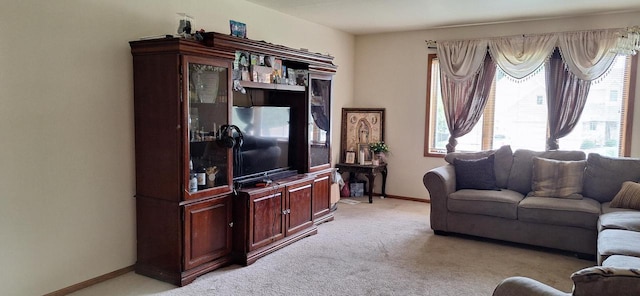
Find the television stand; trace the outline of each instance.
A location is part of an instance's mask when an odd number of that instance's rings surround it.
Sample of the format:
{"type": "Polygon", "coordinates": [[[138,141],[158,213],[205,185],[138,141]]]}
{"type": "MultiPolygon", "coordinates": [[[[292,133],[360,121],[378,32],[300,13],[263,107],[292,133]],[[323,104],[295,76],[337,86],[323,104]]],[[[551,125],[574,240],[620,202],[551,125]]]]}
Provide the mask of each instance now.
{"type": "Polygon", "coordinates": [[[272,181],[277,181],[277,180],[286,178],[294,176],[298,174],[299,173],[295,170],[287,170],[285,171],[277,172],[272,174],[268,174],[266,178],[272,181]]]}
{"type": "Polygon", "coordinates": [[[250,265],[260,258],[304,238],[317,233],[317,227],[314,223],[313,202],[313,187],[315,176],[306,174],[297,174],[291,177],[282,178],[266,187],[248,187],[238,190],[238,194],[234,198],[233,210],[234,224],[234,243],[233,252],[239,263],[243,265],[250,265]]]}
{"type": "Polygon", "coordinates": [[[279,180],[298,175],[298,172],[295,170],[286,170],[284,171],[280,171],[262,174],[253,177],[243,178],[234,182],[234,189],[239,190],[246,188],[255,187],[259,183],[267,181],[276,182],[279,180]]]}

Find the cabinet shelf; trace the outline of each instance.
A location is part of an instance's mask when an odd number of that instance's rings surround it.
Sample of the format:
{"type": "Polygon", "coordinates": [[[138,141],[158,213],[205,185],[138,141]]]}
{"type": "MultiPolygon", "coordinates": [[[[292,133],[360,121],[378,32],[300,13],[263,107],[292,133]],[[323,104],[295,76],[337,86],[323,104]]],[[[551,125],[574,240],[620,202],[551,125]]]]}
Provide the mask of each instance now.
{"type": "Polygon", "coordinates": [[[302,92],[306,91],[306,90],[305,86],[295,85],[280,84],[266,83],[262,83],[250,81],[240,81],[240,85],[245,88],[256,88],[261,89],[278,90],[297,91],[302,92]]]}

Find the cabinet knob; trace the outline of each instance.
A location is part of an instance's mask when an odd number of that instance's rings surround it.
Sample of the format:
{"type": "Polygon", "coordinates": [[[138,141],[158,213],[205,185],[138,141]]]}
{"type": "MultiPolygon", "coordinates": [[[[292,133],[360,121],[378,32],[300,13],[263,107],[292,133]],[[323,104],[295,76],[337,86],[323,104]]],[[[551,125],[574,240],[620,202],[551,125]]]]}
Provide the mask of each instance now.
{"type": "Polygon", "coordinates": [[[229,225],[229,227],[233,227],[234,223],[232,222],[230,222],[229,225]]]}

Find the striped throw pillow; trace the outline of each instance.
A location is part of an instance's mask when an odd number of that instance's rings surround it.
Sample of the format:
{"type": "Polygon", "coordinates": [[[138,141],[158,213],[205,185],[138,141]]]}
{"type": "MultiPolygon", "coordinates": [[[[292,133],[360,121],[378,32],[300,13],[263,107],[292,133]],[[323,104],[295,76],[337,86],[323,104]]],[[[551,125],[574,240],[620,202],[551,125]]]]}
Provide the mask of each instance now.
{"type": "Polygon", "coordinates": [[[610,203],[610,207],[623,208],[633,209],[640,210],[640,184],[630,181],[626,181],[622,183],[622,187],[610,203]]]}
{"type": "Polygon", "coordinates": [[[532,180],[532,192],[528,195],[540,197],[550,197],[576,199],[583,199],[581,194],[583,182],[583,173],[586,165],[586,161],[562,161],[535,157],[533,161],[532,180]]]}

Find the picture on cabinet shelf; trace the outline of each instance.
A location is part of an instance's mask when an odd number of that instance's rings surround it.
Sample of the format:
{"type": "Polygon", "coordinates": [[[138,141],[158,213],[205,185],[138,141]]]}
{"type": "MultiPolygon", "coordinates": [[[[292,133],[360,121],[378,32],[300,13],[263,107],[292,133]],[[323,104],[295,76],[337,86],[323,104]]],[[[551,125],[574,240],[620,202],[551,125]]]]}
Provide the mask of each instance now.
{"type": "Polygon", "coordinates": [[[302,70],[296,69],[295,72],[296,81],[296,85],[305,86],[305,87],[308,86],[308,70],[302,70]]]}
{"type": "Polygon", "coordinates": [[[290,85],[296,85],[296,71],[295,69],[287,68],[287,77],[290,85]]]}
{"type": "Polygon", "coordinates": [[[242,38],[247,38],[246,31],[246,24],[238,21],[230,20],[230,27],[231,35],[234,36],[242,38]]]}
{"type": "Polygon", "coordinates": [[[345,157],[345,163],[350,164],[354,164],[355,162],[355,151],[347,151],[345,157]]]}

